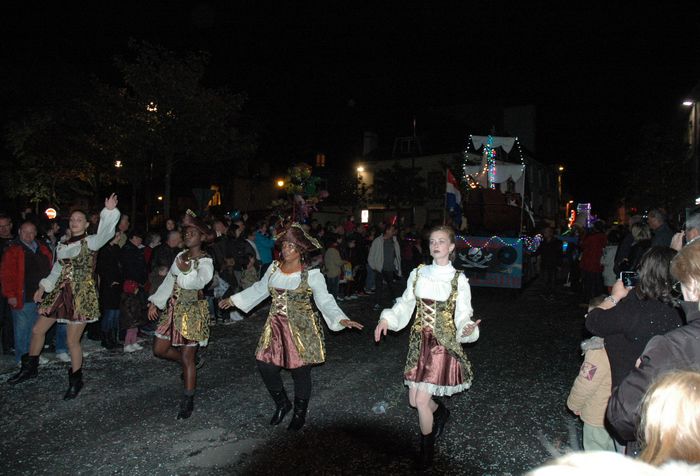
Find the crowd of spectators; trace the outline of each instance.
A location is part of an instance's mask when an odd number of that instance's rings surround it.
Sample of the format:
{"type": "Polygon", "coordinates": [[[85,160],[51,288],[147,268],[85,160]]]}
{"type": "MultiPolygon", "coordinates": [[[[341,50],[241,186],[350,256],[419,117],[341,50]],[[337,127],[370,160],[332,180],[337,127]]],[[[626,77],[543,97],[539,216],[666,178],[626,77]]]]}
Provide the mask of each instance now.
{"type": "MultiPolygon", "coordinates": [[[[154,324],[147,319],[147,298],[158,289],[183,246],[180,219],[167,219],[162,226],[148,232],[134,225],[127,214],[122,214],[113,239],[98,251],[96,263],[97,285],[102,316],[99,322],[87,326],[86,338],[99,341],[104,348],[128,353],[143,350],[140,342],[154,334],[154,324]]],[[[326,278],[328,289],[338,302],[349,301],[374,295],[373,303],[378,310],[390,303],[402,290],[404,272],[428,260],[426,228],[419,237],[410,226],[400,231],[394,224],[357,225],[351,215],[321,224],[317,219],[303,225],[324,247],[307,266],[319,267],[326,278]]],[[[37,315],[36,306],[32,300],[38,281],[49,273],[54,258],[54,250],[59,242],[70,238],[58,220],[38,220],[29,213],[16,228],[10,216],[0,214],[0,252],[3,258],[0,268],[2,295],[0,303],[0,339],[4,354],[15,354],[17,361],[26,350],[37,315]]],[[[254,221],[244,213],[233,216],[209,217],[207,221],[215,237],[205,248],[214,261],[215,275],[205,290],[210,306],[213,325],[234,323],[246,317],[238,310],[221,311],[216,302],[255,283],[279,254],[275,240],[286,224],[280,217],[271,215],[254,221]]],[[[58,323],[47,337],[45,350],[56,353],[56,359],[68,361],[64,324],[58,323]]],[[[90,229],[94,231],[99,223],[99,213],[89,213],[90,229]]]]}
{"type": "Polygon", "coordinates": [[[682,465],[700,464],[700,416],[695,407],[700,395],[700,342],[698,331],[700,310],[700,239],[700,209],[689,212],[680,231],[675,234],[665,211],[657,208],[649,211],[646,216],[633,216],[627,225],[607,226],[600,220],[589,229],[575,228],[558,242],[546,231],[542,248],[538,252],[544,289],[549,289],[551,279],[548,270],[555,266],[561,269],[553,256],[563,257],[566,276],[558,276],[588,309],[582,328],[585,339],[582,343],[583,361],[566,402],[569,409],[583,421],[583,449],[590,457],[567,456],[537,470],[531,474],[562,474],[563,468],[576,469],[582,474],[592,473],[604,465],[625,471],[627,457],[639,458],[637,471],[652,471],[657,467],[672,475],[682,465]],[[597,452],[620,453],[607,458],[597,452]],[[566,252],[562,246],[563,241],[567,242],[566,252]]]}

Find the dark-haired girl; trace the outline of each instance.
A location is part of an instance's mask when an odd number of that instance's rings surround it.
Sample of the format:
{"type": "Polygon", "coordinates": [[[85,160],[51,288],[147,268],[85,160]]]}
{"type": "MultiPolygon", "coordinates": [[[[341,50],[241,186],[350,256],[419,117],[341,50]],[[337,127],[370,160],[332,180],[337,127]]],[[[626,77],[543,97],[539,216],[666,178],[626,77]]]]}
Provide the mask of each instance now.
{"type": "Polygon", "coordinates": [[[638,281],[636,287],[626,287],[619,279],[613,287],[612,292],[599,306],[588,313],[585,323],[586,328],[593,334],[604,338],[604,344],[610,361],[612,382],[612,388],[618,386],[634,367],[649,340],[656,335],[661,335],[684,324],[677,309],[672,306],[672,285],[674,281],[670,271],[670,263],[676,253],[673,249],[666,247],[651,247],[642,255],[638,268],[638,281]]]}
{"type": "Polygon", "coordinates": [[[318,269],[309,269],[307,254],[321,249],[319,242],[310,236],[296,223],[279,236],[277,241],[281,244],[282,262],[274,261],[259,282],[219,303],[219,308],[228,309],[234,306],[246,313],[268,297],[272,296],[272,304],[256,352],[257,365],[264,382],[276,405],[270,424],[278,426],[293,407],[284,388],[280,373],[283,368],[291,372],[294,383],[294,415],[287,429],[294,431],[300,430],[304,426],[311,389],[311,367],[325,362],[325,349],[323,329],[319,317],[312,304],[312,298],[331,331],[338,331],[348,328],[363,329],[361,324],[347,318],[327,289],[325,279],[318,269]]]}
{"type": "Polygon", "coordinates": [[[90,224],[86,212],[74,210],[69,219],[70,240],[59,244],[56,249],[57,260],[48,276],[40,281],[39,287],[34,296],[34,301],[41,304],[39,311],[40,317],[33,328],[29,353],[22,356],[21,370],[7,381],[11,384],[16,384],[38,375],[39,356],[44,345],[45,334],[57,321],[68,324],[67,340],[71,361],[69,372],[69,387],[63,399],[75,398],[83,386],[82,371],[83,356],[80,341],[83,332],[87,324],[97,321],[101,317],[94,274],[97,251],[113,238],[120,215],[117,196],[113,194],[105,200],[105,207],[100,214],[99,226],[96,234],[88,236],[87,231],[90,224]]]}

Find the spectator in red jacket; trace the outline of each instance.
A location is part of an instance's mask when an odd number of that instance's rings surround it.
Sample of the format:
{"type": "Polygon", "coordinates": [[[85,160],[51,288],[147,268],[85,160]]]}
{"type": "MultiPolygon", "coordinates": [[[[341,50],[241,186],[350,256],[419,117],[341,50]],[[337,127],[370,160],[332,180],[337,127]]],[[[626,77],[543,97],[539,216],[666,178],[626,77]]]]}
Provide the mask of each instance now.
{"type": "Polygon", "coordinates": [[[582,300],[586,308],[591,299],[604,293],[602,274],[603,268],[601,264],[601,258],[607,242],[604,225],[602,221],[596,221],[591,231],[585,235],[580,245],[582,252],[580,263],[582,294],[582,300]]]}
{"type": "Polygon", "coordinates": [[[18,363],[22,355],[28,352],[33,327],[38,317],[37,305],[32,299],[42,278],[49,274],[52,264],[52,254],[46,245],[36,240],[37,230],[36,226],[30,222],[25,222],[20,226],[18,239],[10,244],[3,256],[0,266],[0,281],[2,285],[2,293],[11,307],[13,317],[15,358],[18,363]]]}

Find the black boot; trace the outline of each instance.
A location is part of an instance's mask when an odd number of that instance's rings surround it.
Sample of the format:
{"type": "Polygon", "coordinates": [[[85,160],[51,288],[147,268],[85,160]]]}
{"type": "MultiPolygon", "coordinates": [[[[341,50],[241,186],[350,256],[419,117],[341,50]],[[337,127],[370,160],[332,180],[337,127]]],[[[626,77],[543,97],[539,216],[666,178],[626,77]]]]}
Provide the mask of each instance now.
{"type": "Polygon", "coordinates": [[[75,398],[83,387],[82,372],[82,368],[74,372],[70,368],[68,369],[69,375],[69,387],[64,396],[63,399],[66,400],[75,398]]]}
{"type": "Polygon", "coordinates": [[[287,413],[292,409],[292,405],[284,389],[277,392],[273,391],[269,391],[276,405],[276,409],[270,421],[270,425],[277,425],[282,422],[287,413]]]}
{"type": "Polygon", "coordinates": [[[447,409],[441,401],[436,401],[438,407],[433,414],[433,430],[434,438],[436,439],[443,433],[445,425],[449,418],[450,414],[449,410],[447,409]]]}
{"type": "Polygon", "coordinates": [[[288,427],[288,430],[293,431],[298,431],[303,427],[305,423],[305,419],[309,400],[296,397],[294,399],[294,408],[293,417],[288,427]]]}
{"type": "Polygon", "coordinates": [[[186,419],[190,417],[193,411],[193,401],[194,395],[183,395],[180,402],[180,408],[178,413],[176,419],[186,419]]]}
{"type": "Polygon", "coordinates": [[[427,470],[431,468],[433,464],[434,448],[435,438],[434,433],[431,433],[427,435],[421,435],[421,439],[420,452],[418,463],[418,469],[422,471],[427,470]]]}
{"type": "Polygon", "coordinates": [[[38,373],[39,356],[29,356],[28,354],[24,354],[21,358],[21,367],[18,373],[17,373],[7,380],[8,384],[14,385],[29,379],[37,377],[38,373]]]}

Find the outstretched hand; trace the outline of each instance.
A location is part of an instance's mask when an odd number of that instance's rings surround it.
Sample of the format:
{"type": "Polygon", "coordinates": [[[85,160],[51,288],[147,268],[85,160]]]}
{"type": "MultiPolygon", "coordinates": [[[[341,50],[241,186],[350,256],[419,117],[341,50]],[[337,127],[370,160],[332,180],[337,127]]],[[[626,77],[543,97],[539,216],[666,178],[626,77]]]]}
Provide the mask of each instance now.
{"type": "Polygon", "coordinates": [[[148,319],[152,321],[157,319],[159,311],[155,304],[151,303],[150,302],[148,309],[148,319]]]}
{"type": "Polygon", "coordinates": [[[382,335],[385,336],[387,335],[388,328],[388,324],[387,320],[381,319],[377,325],[375,329],[374,335],[375,337],[375,342],[380,342],[382,335]]]}
{"type": "Polygon", "coordinates": [[[229,298],[224,298],[226,299],[221,299],[218,304],[219,309],[229,309],[233,307],[234,307],[234,305],[229,298]]]}
{"type": "Polygon", "coordinates": [[[355,328],[361,330],[363,327],[363,325],[355,321],[348,319],[342,319],[344,320],[340,320],[340,324],[346,328],[355,328]]]}
{"type": "Polygon", "coordinates": [[[466,325],[463,330],[462,335],[463,337],[471,335],[478,326],[482,320],[478,319],[477,321],[471,324],[466,325]]]}
{"type": "Polygon", "coordinates": [[[112,193],[109,197],[105,199],[105,206],[108,210],[112,210],[116,208],[118,204],[118,198],[116,194],[112,193]]]}

